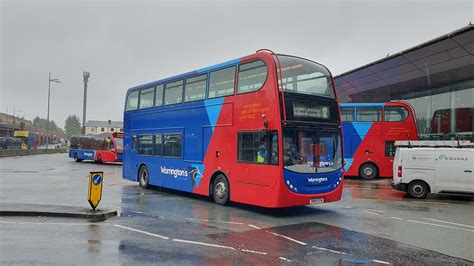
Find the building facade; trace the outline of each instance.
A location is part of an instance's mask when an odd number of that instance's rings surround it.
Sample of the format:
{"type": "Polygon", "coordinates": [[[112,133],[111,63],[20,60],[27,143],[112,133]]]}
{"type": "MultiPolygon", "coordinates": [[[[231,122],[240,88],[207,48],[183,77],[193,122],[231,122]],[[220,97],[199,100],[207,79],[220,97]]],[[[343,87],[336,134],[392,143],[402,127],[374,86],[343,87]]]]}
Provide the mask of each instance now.
{"type": "Polygon", "coordinates": [[[421,139],[473,139],[474,125],[473,121],[474,117],[474,25],[469,25],[452,32],[406,50],[360,67],[334,77],[341,102],[386,102],[396,100],[404,100],[413,106],[416,115],[418,132],[421,139]]]}
{"type": "Polygon", "coordinates": [[[119,121],[113,121],[109,120],[107,121],[103,121],[89,120],[85,125],[85,134],[88,135],[94,135],[109,132],[111,133],[116,132],[123,132],[123,122],[119,121]]]}

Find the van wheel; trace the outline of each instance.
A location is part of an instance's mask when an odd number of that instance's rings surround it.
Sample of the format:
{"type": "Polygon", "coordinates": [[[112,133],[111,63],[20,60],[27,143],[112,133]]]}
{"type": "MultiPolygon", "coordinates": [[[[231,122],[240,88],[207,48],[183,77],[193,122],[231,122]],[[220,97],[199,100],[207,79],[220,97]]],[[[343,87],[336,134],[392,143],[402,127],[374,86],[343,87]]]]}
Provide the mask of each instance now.
{"type": "Polygon", "coordinates": [[[228,203],[229,199],[229,189],[230,191],[229,185],[227,179],[224,175],[220,174],[214,179],[213,186],[212,194],[215,202],[216,203],[220,205],[225,205],[228,203]]]}
{"type": "Polygon", "coordinates": [[[359,170],[359,175],[362,179],[369,180],[374,178],[378,176],[378,172],[377,168],[374,164],[370,163],[366,163],[362,165],[359,170]]]}
{"type": "Polygon", "coordinates": [[[426,198],[426,197],[429,192],[429,187],[425,182],[421,181],[417,180],[419,181],[414,181],[409,184],[407,192],[410,197],[413,198],[418,199],[422,199],[426,198]]]}
{"type": "Polygon", "coordinates": [[[76,153],[75,152],[74,157],[75,162],[83,162],[81,161],[83,160],[78,158],[78,154],[76,153]]]}
{"type": "Polygon", "coordinates": [[[146,166],[142,166],[140,169],[139,174],[139,184],[141,188],[147,189],[149,186],[149,172],[146,166]]]}

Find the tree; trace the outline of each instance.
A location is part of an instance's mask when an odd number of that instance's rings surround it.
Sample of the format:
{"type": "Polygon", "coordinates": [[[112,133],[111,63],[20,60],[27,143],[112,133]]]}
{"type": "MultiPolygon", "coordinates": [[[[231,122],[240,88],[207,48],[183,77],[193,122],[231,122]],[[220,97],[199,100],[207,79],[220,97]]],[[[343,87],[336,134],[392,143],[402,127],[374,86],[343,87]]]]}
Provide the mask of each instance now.
{"type": "Polygon", "coordinates": [[[65,123],[65,133],[68,138],[72,136],[72,135],[76,135],[81,133],[81,126],[79,118],[75,115],[69,115],[66,120],[65,123]]]}
{"type": "MultiPolygon", "coordinates": [[[[39,117],[38,116],[33,119],[33,125],[34,127],[43,128],[47,128],[47,120],[39,117]]],[[[49,129],[52,130],[58,131],[62,131],[61,129],[57,127],[56,123],[52,120],[50,120],[49,123],[49,129]]]]}

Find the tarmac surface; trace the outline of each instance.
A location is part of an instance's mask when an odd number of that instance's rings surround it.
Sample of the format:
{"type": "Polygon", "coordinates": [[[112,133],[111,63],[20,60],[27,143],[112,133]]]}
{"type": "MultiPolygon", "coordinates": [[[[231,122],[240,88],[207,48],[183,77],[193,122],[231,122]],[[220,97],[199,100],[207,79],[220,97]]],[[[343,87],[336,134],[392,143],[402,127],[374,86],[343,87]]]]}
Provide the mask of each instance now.
{"type": "Polygon", "coordinates": [[[49,205],[53,208],[90,208],[87,199],[88,175],[90,171],[104,171],[104,190],[99,209],[117,210],[119,215],[102,222],[84,219],[37,217],[12,217],[0,216],[0,264],[174,264],[184,265],[207,264],[284,264],[329,265],[349,264],[370,265],[474,265],[474,198],[469,196],[431,196],[425,200],[413,200],[405,197],[404,193],[392,190],[387,179],[370,181],[346,180],[343,200],[335,203],[280,209],[267,209],[234,203],[229,206],[217,206],[209,198],[161,188],[141,189],[137,184],[122,179],[122,168],[120,164],[75,163],[64,154],[0,158],[0,212],[3,206],[49,205]]]}

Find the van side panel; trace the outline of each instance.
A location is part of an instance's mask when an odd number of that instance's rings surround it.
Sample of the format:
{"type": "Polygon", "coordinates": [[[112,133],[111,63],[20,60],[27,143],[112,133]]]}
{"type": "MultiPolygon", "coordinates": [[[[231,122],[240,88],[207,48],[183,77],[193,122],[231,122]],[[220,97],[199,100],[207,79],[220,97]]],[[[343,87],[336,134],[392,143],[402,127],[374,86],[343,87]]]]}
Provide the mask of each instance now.
{"type": "Polygon", "coordinates": [[[474,182],[472,173],[473,169],[473,149],[444,148],[436,149],[436,179],[438,183],[439,192],[467,192],[474,193],[474,182]]]}
{"type": "Polygon", "coordinates": [[[407,184],[414,180],[422,180],[428,184],[432,193],[437,193],[437,185],[435,175],[435,152],[431,149],[404,149],[402,160],[403,170],[403,175],[402,182],[407,184]]]}

